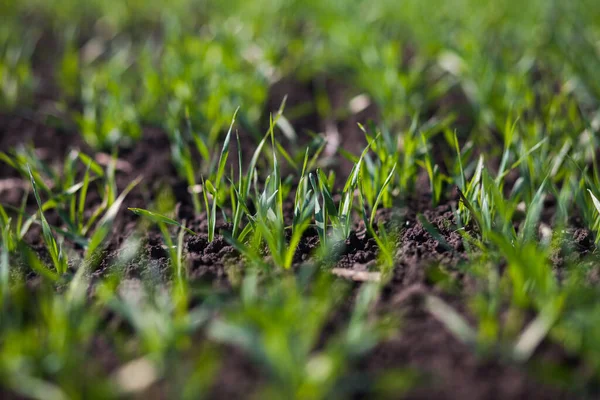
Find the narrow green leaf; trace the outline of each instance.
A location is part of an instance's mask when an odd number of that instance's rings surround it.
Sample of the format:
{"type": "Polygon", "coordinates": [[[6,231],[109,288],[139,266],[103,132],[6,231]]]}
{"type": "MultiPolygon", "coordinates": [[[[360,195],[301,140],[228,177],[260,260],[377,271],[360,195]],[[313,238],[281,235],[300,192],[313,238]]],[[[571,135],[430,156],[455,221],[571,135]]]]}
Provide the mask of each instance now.
{"type": "Polygon", "coordinates": [[[67,261],[63,257],[62,252],[52,233],[51,229],[44,215],[41,199],[38,192],[36,182],[29,166],[28,165],[28,170],[36,201],[40,210],[40,217],[41,221],[43,238],[54,265],[54,266],[59,274],[66,272],[67,266],[67,261]]]}
{"type": "Polygon", "coordinates": [[[235,121],[239,108],[234,112],[234,114],[229,129],[225,138],[224,142],[219,159],[217,172],[215,180],[215,184],[219,187],[225,170],[225,168],[229,153],[229,145],[233,128],[235,121]]]}
{"type": "Polygon", "coordinates": [[[91,164],[88,164],[86,171],[84,175],[83,183],[79,197],[78,207],[77,222],[79,230],[83,228],[85,205],[90,179],[90,172],[91,164]]]}
{"type": "Polygon", "coordinates": [[[143,217],[155,223],[162,223],[170,225],[174,225],[184,229],[190,234],[197,235],[194,231],[184,227],[183,225],[176,221],[168,217],[158,213],[143,209],[137,208],[128,208],[128,210],[139,216],[143,217]]]}
{"type": "Polygon", "coordinates": [[[392,169],[388,175],[381,188],[380,189],[373,206],[373,208],[371,211],[371,215],[369,223],[370,223],[371,227],[372,225],[376,214],[377,208],[382,199],[386,189],[394,175],[397,164],[395,163],[392,169]]]}
{"type": "Polygon", "coordinates": [[[596,196],[593,193],[590,189],[587,189],[592,199],[594,205],[598,213],[600,213],[600,202],[596,196]]]}
{"type": "Polygon", "coordinates": [[[535,231],[537,227],[543,207],[544,193],[547,179],[546,177],[538,189],[535,195],[527,209],[527,213],[519,237],[524,241],[528,241],[534,239],[535,235],[535,231]]]}
{"type": "Polygon", "coordinates": [[[101,177],[105,176],[104,175],[104,170],[101,165],[96,162],[90,157],[84,154],[79,152],[77,155],[83,163],[85,165],[89,168],[97,175],[101,177]]]}
{"type": "Polygon", "coordinates": [[[44,264],[39,258],[36,253],[23,243],[20,246],[19,251],[23,259],[26,260],[26,264],[35,272],[41,276],[52,281],[56,281],[60,278],[59,273],[54,272],[48,268],[44,264]]]}
{"type": "Polygon", "coordinates": [[[464,343],[468,345],[475,345],[477,341],[477,333],[460,314],[439,297],[428,295],[425,300],[425,307],[429,313],[433,315],[437,319],[457,338],[464,343]]]}
{"type": "Polygon", "coordinates": [[[108,209],[102,218],[98,223],[98,226],[92,235],[89,241],[88,247],[86,250],[86,258],[89,262],[91,256],[93,256],[97,250],[101,247],[109,233],[116,217],[126,197],[134,187],[138,185],[142,178],[140,177],[131,182],[108,209]]]}
{"type": "Polygon", "coordinates": [[[207,179],[205,182],[205,187],[209,194],[210,193],[213,197],[217,195],[217,190],[210,180],[207,179]]]}
{"type": "Polygon", "coordinates": [[[417,218],[421,224],[430,235],[443,247],[447,250],[453,252],[455,251],[447,242],[437,229],[437,228],[430,223],[422,214],[418,214],[417,218]]]}

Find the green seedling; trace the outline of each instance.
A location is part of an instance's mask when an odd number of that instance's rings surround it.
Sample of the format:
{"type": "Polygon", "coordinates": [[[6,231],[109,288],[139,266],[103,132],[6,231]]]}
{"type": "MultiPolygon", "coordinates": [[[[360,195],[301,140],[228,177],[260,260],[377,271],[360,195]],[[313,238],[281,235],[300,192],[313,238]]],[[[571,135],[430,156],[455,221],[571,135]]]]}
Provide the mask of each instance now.
{"type": "Polygon", "coordinates": [[[67,272],[68,266],[68,261],[67,257],[63,252],[62,245],[58,243],[44,215],[41,199],[39,195],[34,177],[29,169],[29,173],[34,195],[40,210],[40,217],[44,242],[52,260],[53,266],[58,274],[63,274],[67,272]]]}
{"type": "Polygon", "coordinates": [[[381,326],[367,318],[378,293],[378,285],[367,285],[361,289],[349,320],[341,327],[340,331],[323,345],[315,348],[328,317],[338,306],[345,290],[341,282],[331,282],[328,275],[320,273],[314,278],[283,276],[264,287],[253,273],[244,280],[239,303],[229,308],[226,314],[212,323],[209,329],[209,335],[216,340],[236,345],[252,357],[271,379],[260,392],[266,397],[282,396],[322,398],[340,396],[337,384],[347,373],[349,364],[373,346],[384,331],[381,326]]]}

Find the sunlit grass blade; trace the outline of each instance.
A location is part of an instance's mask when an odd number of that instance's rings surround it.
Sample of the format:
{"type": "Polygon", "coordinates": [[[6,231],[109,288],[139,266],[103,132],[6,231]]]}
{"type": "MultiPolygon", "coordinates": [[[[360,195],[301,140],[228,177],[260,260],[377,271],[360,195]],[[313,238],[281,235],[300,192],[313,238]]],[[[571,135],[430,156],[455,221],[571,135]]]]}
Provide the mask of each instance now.
{"type": "Polygon", "coordinates": [[[592,199],[594,206],[596,209],[599,214],[600,212],[600,201],[593,193],[590,189],[587,189],[592,199]]]}
{"type": "Polygon", "coordinates": [[[178,222],[168,217],[158,213],[143,209],[137,208],[128,208],[128,210],[155,223],[161,223],[169,225],[174,225],[185,230],[187,232],[193,235],[197,235],[195,232],[185,227],[178,222]]]}
{"type": "Polygon", "coordinates": [[[11,235],[10,226],[6,224],[0,232],[0,292],[0,309],[1,309],[5,299],[8,295],[9,287],[10,270],[9,249],[9,235],[11,235]]]}
{"type": "Polygon", "coordinates": [[[542,342],[547,336],[559,317],[564,307],[565,300],[564,296],[557,296],[553,301],[549,302],[527,326],[514,344],[513,353],[514,358],[518,361],[523,362],[529,359],[542,342]]]}
{"type": "Polygon", "coordinates": [[[532,154],[548,141],[547,138],[544,138],[519,157],[516,161],[511,164],[509,168],[498,174],[496,178],[496,182],[499,183],[507,176],[510,171],[516,168],[532,154]]]}
{"type": "Polygon", "coordinates": [[[327,242],[326,237],[327,232],[326,231],[327,227],[326,226],[327,221],[326,214],[327,213],[326,208],[324,204],[324,197],[322,192],[321,187],[316,181],[313,174],[309,174],[309,179],[315,193],[314,200],[315,223],[318,234],[321,242],[321,246],[325,247],[327,242]]]}
{"type": "Polygon", "coordinates": [[[378,193],[372,209],[371,212],[371,216],[369,220],[369,225],[373,226],[374,219],[376,214],[377,208],[383,197],[386,190],[394,175],[396,168],[397,164],[394,164],[393,168],[392,169],[381,187],[378,193]]]}
{"type": "Polygon", "coordinates": [[[471,203],[462,192],[460,189],[457,189],[462,206],[463,205],[464,205],[477,225],[479,229],[480,234],[484,233],[483,232],[483,225],[481,221],[481,217],[479,215],[475,210],[472,204],[471,203]]]}
{"type": "Polygon", "coordinates": [[[131,182],[113,203],[108,209],[102,218],[98,223],[98,225],[90,238],[86,252],[86,257],[87,261],[90,261],[92,256],[100,249],[111,230],[117,215],[127,195],[138,185],[142,178],[140,177],[131,182]]]}
{"type": "Polygon", "coordinates": [[[217,188],[218,188],[222,180],[226,165],[229,154],[229,145],[231,138],[231,134],[233,130],[233,127],[235,123],[235,119],[238,111],[238,109],[236,109],[226,136],[224,140],[218,163],[218,168],[215,179],[215,184],[217,188]]]}
{"type": "Polygon", "coordinates": [[[78,231],[82,230],[84,222],[84,216],[86,201],[90,180],[90,176],[91,162],[87,167],[84,177],[82,186],[79,197],[77,217],[78,231]]]}
{"type": "Polygon", "coordinates": [[[42,202],[38,192],[36,182],[30,168],[29,169],[30,180],[33,188],[34,196],[40,210],[40,217],[42,228],[43,238],[56,270],[60,274],[66,273],[68,265],[66,258],[57,242],[45,217],[42,207],[42,202]]]}
{"type": "Polygon", "coordinates": [[[90,157],[84,153],[78,152],[77,155],[80,159],[84,165],[88,166],[94,173],[95,174],[100,177],[104,177],[104,171],[101,165],[99,164],[90,157]]]}
{"type": "Polygon", "coordinates": [[[547,180],[547,177],[538,189],[533,199],[527,209],[526,217],[519,235],[520,239],[525,242],[533,240],[535,237],[535,233],[540,219],[541,213],[543,209],[543,203],[545,195],[545,192],[544,192],[547,180]]]}
{"type": "Polygon", "coordinates": [[[23,243],[21,243],[19,249],[20,256],[27,262],[28,267],[32,269],[36,273],[45,278],[53,282],[58,281],[63,272],[55,272],[51,270],[40,260],[38,256],[30,247],[23,243]]]}
{"type": "Polygon", "coordinates": [[[428,295],[425,301],[425,308],[449,330],[454,336],[467,345],[475,345],[477,342],[477,333],[468,323],[465,318],[461,316],[458,312],[439,297],[428,295]]]}
{"type": "Polygon", "coordinates": [[[460,179],[460,184],[459,189],[463,191],[467,190],[466,189],[466,179],[462,161],[462,157],[458,140],[458,138],[456,130],[455,129],[453,133],[454,145],[455,149],[458,163],[459,167],[460,179]]]}

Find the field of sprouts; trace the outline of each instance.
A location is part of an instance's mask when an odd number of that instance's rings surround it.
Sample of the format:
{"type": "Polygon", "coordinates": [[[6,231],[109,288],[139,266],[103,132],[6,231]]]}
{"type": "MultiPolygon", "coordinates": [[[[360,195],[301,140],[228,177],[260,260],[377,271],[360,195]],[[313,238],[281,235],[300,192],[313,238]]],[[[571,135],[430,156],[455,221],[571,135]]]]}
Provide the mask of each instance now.
{"type": "Polygon", "coordinates": [[[85,399],[596,399],[600,394],[600,6],[598,0],[245,0],[4,0],[0,6],[0,399],[85,399]]]}

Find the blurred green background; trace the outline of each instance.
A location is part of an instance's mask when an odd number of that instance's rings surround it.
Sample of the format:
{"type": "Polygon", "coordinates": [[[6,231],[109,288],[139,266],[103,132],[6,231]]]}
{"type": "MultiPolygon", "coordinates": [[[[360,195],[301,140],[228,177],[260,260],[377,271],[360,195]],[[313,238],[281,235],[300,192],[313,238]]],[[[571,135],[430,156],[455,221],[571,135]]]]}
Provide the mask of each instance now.
{"type": "MultiPolygon", "coordinates": [[[[334,0],[320,1],[266,0],[248,1],[224,0],[76,1],[72,0],[7,0],[1,5],[2,21],[0,28],[0,103],[3,109],[39,105],[41,99],[50,99],[75,123],[90,144],[108,148],[124,138],[139,138],[144,124],[158,125],[171,133],[188,117],[212,147],[238,106],[249,124],[255,123],[264,111],[270,88],[283,78],[301,82],[332,79],[348,88],[351,96],[366,94],[379,110],[381,123],[391,126],[407,124],[415,114],[422,116],[449,105],[444,96],[458,92],[468,100],[460,110],[472,122],[468,128],[491,130],[503,127],[508,117],[518,114],[554,88],[565,88],[576,95],[579,105],[595,110],[600,93],[600,84],[594,75],[600,68],[600,3],[593,0],[561,1],[532,0],[483,2],[475,0],[430,1],[414,0],[334,0]]],[[[309,106],[321,115],[332,111],[326,95],[309,106]]]]}

